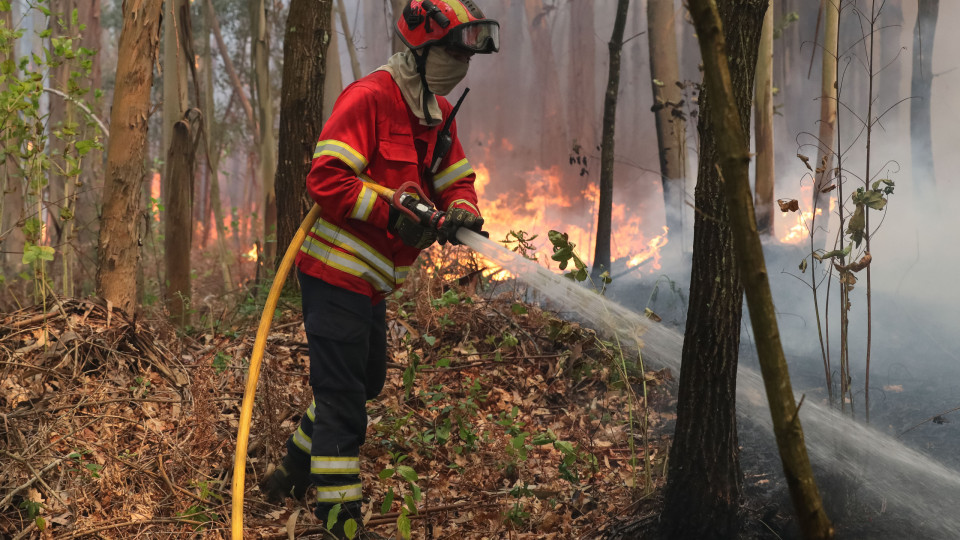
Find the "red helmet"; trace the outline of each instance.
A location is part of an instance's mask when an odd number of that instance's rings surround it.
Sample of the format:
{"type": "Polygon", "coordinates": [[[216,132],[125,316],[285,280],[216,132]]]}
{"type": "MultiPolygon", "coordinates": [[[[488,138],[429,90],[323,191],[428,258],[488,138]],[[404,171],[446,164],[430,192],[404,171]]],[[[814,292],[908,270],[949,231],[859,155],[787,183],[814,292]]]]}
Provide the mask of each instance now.
{"type": "Polygon", "coordinates": [[[473,53],[491,53],[499,51],[499,22],[486,18],[472,0],[408,0],[401,17],[398,21],[396,29],[402,41],[411,49],[416,50],[435,44],[441,44],[460,48],[473,53]]]}

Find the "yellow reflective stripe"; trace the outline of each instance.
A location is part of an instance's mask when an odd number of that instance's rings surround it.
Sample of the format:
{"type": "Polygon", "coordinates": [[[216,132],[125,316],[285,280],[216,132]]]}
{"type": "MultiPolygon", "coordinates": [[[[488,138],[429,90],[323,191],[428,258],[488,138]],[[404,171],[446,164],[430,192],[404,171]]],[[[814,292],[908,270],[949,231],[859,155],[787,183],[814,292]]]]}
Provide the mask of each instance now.
{"type": "Polygon", "coordinates": [[[359,483],[341,486],[317,487],[317,501],[323,503],[331,503],[356,501],[362,499],[362,485],[359,483]]]}
{"type": "Polygon", "coordinates": [[[447,210],[448,211],[456,205],[459,204],[463,204],[471,208],[475,211],[475,214],[479,216],[481,211],[477,208],[474,204],[467,200],[463,199],[458,199],[449,204],[447,210]]]}
{"type": "Polygon", "coordinates": [[[392,278],[394,274],[394,267],[392,262],[379,252],[355,236],[319,217],[314,225],[311,232],[331,244],[344,249],[359,259],[372,267],[385,278],[392,278]]]}
{"type": "Polygon", "coordinates": [[[359,474],[360,470],[360,463],[358,457],[338,457],[316,456],[311,456],[311,474],[359,474]]]}
{"type": "Polygon", "coordinates": [[[401,267],[396,267],[396,276],[397,288],[404,282],[408,275],[411,269],[411,266],[405,266],[401,267]]]}
{"type": "Polygon", "coordinates": [[[372,212],[377,196],[375,192],[371,189],[363,186],[358,196],[356,203],[349,217],[365,221],[366,221],[372,212]]]}
{"type": "Polygon", "coordinates": [[[311,422],[315,422],[315,418],[316,404],[314,399],[311,404],[307,411],[307,416],[311,422]]]}
{"type": "Polygon", "coordinates": [[[465,23],[469,21],[469,15],[467,9],[457,0],[450,0],[445,3],[456,13],[458,19],[461,23],[465,23]]]}
{"type": "Polygon", "coordinates": [[[312,440],[303,432],[302,428],[298,428],[298,430],[294,433],[293,437],[293,441],[295,445],[303,451],[308,454],[311,452],[312,440]]]}
{"type": "Polygon", "coordinates": [[[442,192],[454,182],[464,177],[473,172],[473,170],[466,158],[464,158],[433,177],[434,190],[438,193],[442,192]]]}
{"type": "Polygon", "coordinates": [[[375,289],[381,292],[389,292],[394,288],[379,274],[361,260],[351,255],[329,247],[308,236],[300,250],[304,252],[327,265],[347,273],[361,278],[373,285],[375,289]]]}
{"type": "Polygon", "coordinates": [[[333,140],[318,141],[313,157],[315,159],[324,155],[338,158],[349,166],[354,172],[358,174],[365,169],[368,163],[367,159],[361,154],[345,143],[333,140]]]}

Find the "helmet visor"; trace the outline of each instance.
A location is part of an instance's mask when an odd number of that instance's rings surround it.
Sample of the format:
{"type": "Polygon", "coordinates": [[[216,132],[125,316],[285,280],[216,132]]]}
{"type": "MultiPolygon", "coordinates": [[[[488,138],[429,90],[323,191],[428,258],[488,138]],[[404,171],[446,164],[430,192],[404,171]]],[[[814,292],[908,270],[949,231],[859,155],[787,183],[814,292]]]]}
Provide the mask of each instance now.
{"type": "Polygon", "coordinates": [[[451,44],[474,53],[493,53],[499,51],[499,24],[495,21],[487,19],[471,24],[461,25],[451,32],[450,39],[451,44]]]}

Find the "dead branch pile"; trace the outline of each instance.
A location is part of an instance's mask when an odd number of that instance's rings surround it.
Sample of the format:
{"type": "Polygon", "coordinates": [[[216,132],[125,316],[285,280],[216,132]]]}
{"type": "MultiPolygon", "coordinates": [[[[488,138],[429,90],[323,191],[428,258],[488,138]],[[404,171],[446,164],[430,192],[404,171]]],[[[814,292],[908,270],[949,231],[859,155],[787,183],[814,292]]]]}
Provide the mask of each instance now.
{"type": "MultiPolygon", "coordinates": [[[[648,433],[664,421],[656,400],[646,409],[640,382],[655,383],[665,375],[618,370],[619,357],[590,330],[556,318],[518,300],[514,290],[499,291],[480,277],[464,287],[450,285],[423,267],[404,292],[389,299],[390,367],[385,392],[369,405],[371,421],[362,460],[368,525],[385,534],[397,534],[398,524],[410,519],[413,538],[576,538],[599,537],[612,517],[634,514],[645,487],[644,465],[654,469],[654,481],[662,479],[664,442],[656,437],[644,448],[644,415],[649,417],[648,433]]],[[[14,538],[226,538],[229,534],[230,479],[244,375],[253,340],[255,320],[241,330],[183,336],[161,322],[134,321],[93,300],[64,300],[46,308],[34,307],[5,316],[0,331],[0,536],[14,538]]],[[[258,483],[269,464],[277,462],[286,438],[310,402],[305,340],[297,311],[287,311],[276,322],[268,344],[252,429],[245,502],[245,527],[256,538],[281,538],[318,530],[305,500],[277,507],[261,500],[258,483]]],[[[668,399],[648,383],[648,400],[668,399]]]]}

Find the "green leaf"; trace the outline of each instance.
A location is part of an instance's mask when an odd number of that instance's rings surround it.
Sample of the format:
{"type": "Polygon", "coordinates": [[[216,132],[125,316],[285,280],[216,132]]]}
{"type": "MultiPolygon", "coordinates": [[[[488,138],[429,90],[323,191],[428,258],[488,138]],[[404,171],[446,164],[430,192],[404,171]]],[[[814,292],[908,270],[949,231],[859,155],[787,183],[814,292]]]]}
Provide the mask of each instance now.
{"type": "Polygon", "coordinates": [[[416,483],[418,480],[418,476],[416,472],[412,467],[402,465],[397,467],[397,472],[406,480],[411,483],[416,483]]]}
{"type": "Polygon", "coordinates": [[[553,443],[554,448],[566,455],[576,455],[576,452],[572,444],[568,441],[558,440],[553,443]]]}
{"type": "Polygon", "coordinates": [[[409,540],[411,537],[411,524],[409,518],[405,514],[401,514],[397,520],[397,525],[398,531],[401,535],[404,540],[409,540]]]}
{"type": "Polygon", "coordinates": [[[394,475],[395,470],[391,468],[387,469],[380,470],[379,477],[382,480],[388,479],[394,475]]]}
{"type": "Polygon", "coordinates": [[[864,235],[866,223],[865,222],[865,212],[863,203],[858,203],[855,211],[848,223],[847,234],[849,234],[852,241],[859,247],[864,235]]]}
{"type": "Polygon", "coordinates": [[[358,524],[353,518],[349,518],[344,524],[344,532],[347,537],[351,540],[355,538],[358,528],[358,524]]]}
{"type": "Polygon", "coordinates": [[[385,499],[381,505],[381,514],[385,514],[388,513],[392,505],[393,501],[395,497],[395,493],[392,487],[391,487],[386,495],[385,499]]]}
{"type": "Polygon", "coordinates": [[[526,314],[528,311],[524,305],[520,303],[514,303],[511,307],[511,311],[516,315],[526,314]]]}
{"type": "Polygon", "coordinates": [[[437,361],[436,366],[436,367],[441,368],[445,368],[450,366],[451,364],[451,359],[449,358],[442,358],[437,361]]]}
{"type": "Polygon", "coordinates": [[[436,337],[428,335],[424,335],[424,340],[429,346],[433,346],[436,342],[436,337]]]}
{"type": "Polygon", "coordinates": [[[339,513],[341,509],[341,504],[337,503],[329,510],[326,522],[326,528],[331,531],[338,521],[339,513]]]}

